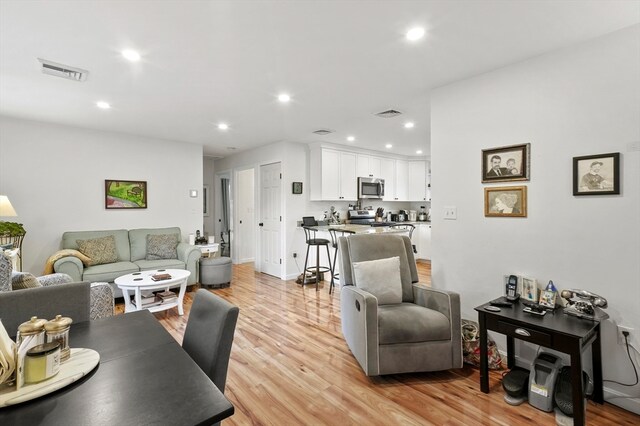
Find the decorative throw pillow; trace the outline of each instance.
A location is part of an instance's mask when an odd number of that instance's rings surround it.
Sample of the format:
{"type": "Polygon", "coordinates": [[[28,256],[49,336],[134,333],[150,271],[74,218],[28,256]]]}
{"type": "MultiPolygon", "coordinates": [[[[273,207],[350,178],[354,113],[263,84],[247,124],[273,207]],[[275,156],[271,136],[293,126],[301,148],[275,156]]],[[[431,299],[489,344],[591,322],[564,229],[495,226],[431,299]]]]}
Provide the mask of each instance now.
{"type": "Polygon", "coordinates": [[[147,243],[146,260],[173,259],[177,259],[178,234],[147,234],[147,243]]]}
{"type": "Polygon", "coordinates": [[[12,284],[13,290],[27,289],[30,288],[42,287],[42,286],[35,276],[29,273],[14,273],[12,279],[12,284]]]}
{"type": "Polygon", "coordinates": [[[91,259],[90,265],[96,265],[112,263],[116,262],[118,259],[116,249],[115,238],[112,234],[108,236],[85,240],[76,240],[76,243],[80,252],[91,259]]]}
{"type": "Polygon", "coordinates": [[[12,283],[11,279],[12,267],[12,263],[10,259],[6,257],[3,253],[0,252],[0,292],[8,291],[12,291],[12,283]]]}
{"type": "Polygon", "coordinates": [[[400,258],[397,256],[389,258],[370,261],[356,262],[352,264],[355,283],[357,287],[374,295],[378,300],[378,305],[389,304],[396,304],[402,302],[402,287],[400,271],[400,258]]]}

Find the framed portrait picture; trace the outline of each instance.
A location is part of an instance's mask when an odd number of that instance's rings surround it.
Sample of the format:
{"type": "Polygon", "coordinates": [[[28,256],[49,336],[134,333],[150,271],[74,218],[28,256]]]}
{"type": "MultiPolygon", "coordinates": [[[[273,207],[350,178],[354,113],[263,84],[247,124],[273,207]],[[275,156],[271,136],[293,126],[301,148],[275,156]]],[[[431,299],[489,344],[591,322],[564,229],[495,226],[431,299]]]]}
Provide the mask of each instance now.
{"type": "Polygon", "coordinates": [[[302,194],[303,190],[303,183],[301,182],[293,182],[292,185],[292,194],[302,194]]]}
{"type": "Polygon", "coordinates": [[[507,146],[482,150],[482,183],[516,181],[526,181],[530,180],[530,143],[526,144],[507,146]]]}
{"type": "Polygon", "coordinates": [[[547,308],[551,308],[551,309],[555,308],[556,296],[556,292],[553,291],[543,290],[540,295],[539,301],[539,305],[543,306],[547,308]]]}
{"type": "Polygon", "coordinates": [[[527,186],[509,186],[507,187],[492,187],[484,188],[484,211],[485,217],[527,217],[527,186]]]}
{"type": "Polygon", "coordinates": [[[147,208],[147,181],[105,180],[105,209],[143,209],[147,208]]]}
{"type": "Polygon", "coordinates": [[[534,303],[538,303],[539,297],[537,283],[535,279],[527,277],[522,277],[522,291],[521,295],[524,299],[534,303]]]}
{"type": "Polygon", "coordinates": [[[611,153],[607,154],[592,155],[573,158],[573,196],[588,195],[605,195],[620,194],[620,173],[619,169],[620,153],[611,153]]]}

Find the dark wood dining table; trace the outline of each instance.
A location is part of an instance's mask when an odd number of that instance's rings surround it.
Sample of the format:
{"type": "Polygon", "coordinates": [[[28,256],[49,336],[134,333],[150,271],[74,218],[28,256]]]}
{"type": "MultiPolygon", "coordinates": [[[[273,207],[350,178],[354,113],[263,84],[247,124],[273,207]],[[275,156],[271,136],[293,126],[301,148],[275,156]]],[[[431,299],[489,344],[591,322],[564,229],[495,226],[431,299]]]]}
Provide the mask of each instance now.
{"type": "Polygon", "coordinates": [[[53,393],[28,402],[0,409],[0,426],[35,425],[203,425],[216,423],[234,414],[234,407],[207,376],[156,319],[152,314],[145,310],[93,321],[73,324],[70,333],[70,346],[74,348],[91,348],[100,354],[100,364],[83,379],[53,393]]]}

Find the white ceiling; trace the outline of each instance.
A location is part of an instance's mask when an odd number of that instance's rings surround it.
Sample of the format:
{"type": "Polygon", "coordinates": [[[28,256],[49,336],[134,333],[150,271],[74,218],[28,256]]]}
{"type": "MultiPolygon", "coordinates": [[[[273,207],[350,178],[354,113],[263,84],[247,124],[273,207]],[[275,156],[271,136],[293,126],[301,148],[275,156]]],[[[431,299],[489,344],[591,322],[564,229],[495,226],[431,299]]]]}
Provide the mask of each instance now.
{"type": "Polygon", "coordinates": [[[429,89],[605,34],[640,22],[640,1],[256,1],[25,1],[1,0],[0,5],[0,114],[31,119],[201,144],[206,155],[223,156],[231,154],[227,147],[236,147],[238,151],[281,140],[303,142],[322,141],[347,144],[346,137],[353,134],[358,139],[351,145],[384,151],[384,143],[394,143],[393,152],[413,156],[417,149],[429,150],[429,89]],[[80,83],[41,74],[37,57],[90,70],[88,81],[80,83]],[[425,26],[428,36],[416,43],[408,43],[403,32],[415,25],[425,26]],[[129,63],[119,53],[126,48],[138,49],[144,58],[138,63],[129,63]],[[391,108],[401,110],[405,115],[392,119],[377,118],[371,114],[391,108]],[[291,94],[293,102],[283,106],[274,97],[283,90],[291,94]],[[310,133],[318,128],[333,128],[336,132],[323,138],[310,133]],[[113,108],[105,111],[94,107],[97,100],[109,101],[113,108]],[[231,128],[224,133],[215,128],[218,122],[227,122],[231,128]],[[416,122],[416,128],[407,131],[402,125],[407,119],[416,122]]]}

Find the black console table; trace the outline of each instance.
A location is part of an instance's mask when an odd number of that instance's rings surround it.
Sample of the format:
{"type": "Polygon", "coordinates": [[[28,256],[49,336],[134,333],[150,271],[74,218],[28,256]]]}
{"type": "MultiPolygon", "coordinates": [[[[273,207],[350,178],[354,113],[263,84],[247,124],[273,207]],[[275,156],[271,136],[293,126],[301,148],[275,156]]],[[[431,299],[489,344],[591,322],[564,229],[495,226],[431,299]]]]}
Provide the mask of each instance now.
{"type": "Polygon", "coordinates": [[[603,389],[601,357],[600,322],[582,319],[564,314],[561,309],[539,316],[523,312],[524,305],[518,302],[511,307],[502,307],[500,312],[491,312],[484,309],[489,303],[484,304],[474,308],[478,313],[480,332],[480,383],[482,392],[489,393],[487,334],[488,329],[507,336],[507,353],[508,367],[512,369],[515,365],[514,337],[522,340],[568,354],[571,358],[571,373],[574,425],[585,425],[585,420],[581,354],[587,347],[592,346],[593,379],[594,389],[592,399],[598,403],[603,403],[603,389]]]}

